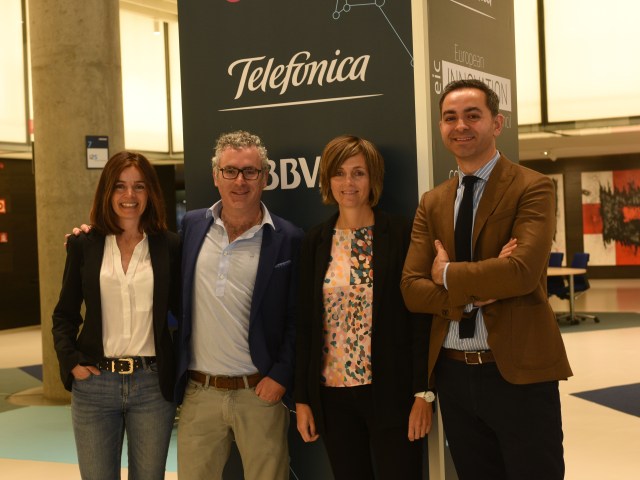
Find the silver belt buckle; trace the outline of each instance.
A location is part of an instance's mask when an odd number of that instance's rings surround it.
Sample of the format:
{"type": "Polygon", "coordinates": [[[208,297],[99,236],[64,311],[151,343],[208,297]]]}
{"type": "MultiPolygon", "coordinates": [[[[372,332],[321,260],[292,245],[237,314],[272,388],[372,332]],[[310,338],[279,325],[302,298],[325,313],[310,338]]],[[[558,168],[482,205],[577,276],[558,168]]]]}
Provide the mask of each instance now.
{"type": "Polygon", "coordinates": [[[483,363],[481,357],[481,353],[483,353],[479,351],[475,351],[469,352],[465,351],[464,353],[465,359],[465,363],[468,365],[479,365],[483,363]],[[468,356],[470,354],[478,356],[476,357],[477,361],[473,362],[473,358],[470,359],[468,356]]]}
{"type": "Polygon", "coordinates": [[[132,374],[134,370],[134,359],[132,358],[122,358],[118,359],[118,362],[127,362],[128,364],[128,369],[125,371],[118,372],[119,374],[126,375],[132,374]]]}

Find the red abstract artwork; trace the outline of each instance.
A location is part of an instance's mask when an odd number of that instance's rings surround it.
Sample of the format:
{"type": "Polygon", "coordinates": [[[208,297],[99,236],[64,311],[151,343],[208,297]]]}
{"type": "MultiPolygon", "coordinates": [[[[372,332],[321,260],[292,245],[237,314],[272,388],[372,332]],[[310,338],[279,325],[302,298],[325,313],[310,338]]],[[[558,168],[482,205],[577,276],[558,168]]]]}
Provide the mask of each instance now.
{"type": "Polygon", "coordinates": [[[605,172],[582,172],[582,201],[583,235],[585,252],[590,252],[590,265],[640,265],[640,170],[622,170],[605,172]]]}

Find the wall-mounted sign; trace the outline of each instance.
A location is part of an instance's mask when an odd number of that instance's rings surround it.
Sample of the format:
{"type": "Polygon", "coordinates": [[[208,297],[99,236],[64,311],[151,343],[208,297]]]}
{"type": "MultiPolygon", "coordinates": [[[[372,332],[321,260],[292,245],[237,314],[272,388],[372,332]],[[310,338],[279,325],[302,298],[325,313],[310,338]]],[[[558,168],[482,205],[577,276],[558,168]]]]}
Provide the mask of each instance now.
{"type": "Polygon", "coordinates": [[[108,136],[86,136],[87,162],[87,169],[99,169],[104,167],[109,158],[108,141],[108,136]]]}

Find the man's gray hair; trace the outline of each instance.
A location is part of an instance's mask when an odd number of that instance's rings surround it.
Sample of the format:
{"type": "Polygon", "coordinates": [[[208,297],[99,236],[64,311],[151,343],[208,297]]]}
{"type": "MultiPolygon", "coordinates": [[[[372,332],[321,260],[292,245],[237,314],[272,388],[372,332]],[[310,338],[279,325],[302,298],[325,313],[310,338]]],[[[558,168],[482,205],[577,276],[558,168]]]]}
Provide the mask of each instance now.
{"type": "Polygon", "coordinates": [[[263,172],[268,172],[270,168],[268,161],[267,151],[259,137],[246,131],[240,130],[222,134],[217,140],[214,155],[212,159],[212,168],[215,169],[218,164],[223,151],[228,148],[237,149],[256,147],[261,161],[263,172]]]}

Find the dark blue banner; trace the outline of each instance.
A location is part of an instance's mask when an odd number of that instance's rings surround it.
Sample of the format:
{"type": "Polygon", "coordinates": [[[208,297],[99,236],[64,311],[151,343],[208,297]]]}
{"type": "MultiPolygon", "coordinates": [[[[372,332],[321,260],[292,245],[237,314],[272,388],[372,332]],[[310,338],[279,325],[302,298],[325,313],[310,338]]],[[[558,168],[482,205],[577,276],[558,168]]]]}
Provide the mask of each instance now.
{"type": "Polygon", "coordinates": [[[270,210],[306,228],[326,218],[335,208],[322,206],[318,188],[318,160],[324,145],[335,136],[349,132],[375,142],[385,158],[387,170],[381,208],[413,216],[418,198],[417,186],[411,16],[410,1],[347,2],[343,0],[190,0],[178,2],[180,34],[185,154],[185,177],[188,209],[210,206],[219,198],[212,182],[210,160],[219,133],[240,129],[258,134],[266,144],[273,166],[263,198],[270,210]]]}

